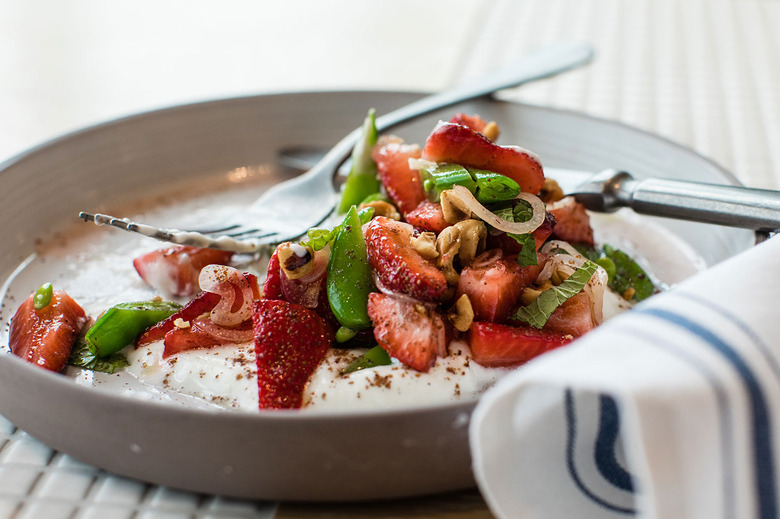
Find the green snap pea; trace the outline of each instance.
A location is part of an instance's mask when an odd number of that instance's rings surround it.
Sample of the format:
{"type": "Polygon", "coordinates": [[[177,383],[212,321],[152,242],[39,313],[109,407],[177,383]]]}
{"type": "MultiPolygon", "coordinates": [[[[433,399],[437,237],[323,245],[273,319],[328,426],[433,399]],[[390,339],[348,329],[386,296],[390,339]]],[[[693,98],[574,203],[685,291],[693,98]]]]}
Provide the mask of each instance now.
{"type": "Polygon", "coordinates": [[[327,295],[333,313],[342,326],[354,330],[369,328],[372,324],[367,312],[368,296],[374,287],[371,268],[368,259],[365,241],[362,233],[361,220],[354,205],[349,210],[335,238],[327,268],[327,295]]]}
{"type": "Polygon", "coordinates": [[[616,271],[616,266],[613,260],[608,257],[604,256],[599,258],[594,261],[605,270],[608,276],[609,283],[615,279],[616,271]]]}
{"type": "Polygon", "coordinates": [[[336,335],[336,339],[337,343],[343,343],[348,341],[357,335],[358,331],[348,328],[342,326],[337,330],[336,335]]]}
{"type": "Polygon", "coordinates": [[[479,202],[484,204],[510,200],[514,199],[521,191],[519,184],[511,178],[490,171],[474,169],[469,169],[470,174],[473,176],[476,184],[476,197],[479,202]]]}
{"type": "Polygon", "coordinates": [[[345,374],[364,369],[371,368],[376,366],[387,365],[391,364],[391,359],[389,355],[384,349],[379,346],[375,346],[369,350],[360,357],[356,359],[345,368],[342,373],[345,374]]]}
{"type": "Polygon", "coordinates": [[[37,289],[34,296],[33,301],[34,308],[37,310],[41,310],[50,304],[53,296],[53,289],[52,284],[47,282],[37,289]]]}
{"type": "Polygon", "coordinates": [[[339,214],[346,213],[352,205],[357,205],[368,196],[379,191],[381,186],[380,182],[377,177],[377,167],[371,156],[371,152],[378,139],[378,134],[375,123],[375,110],[371,109],[363,122],[361,138],[356,144],[352,153],[352,165],[343,189],[337,210],[339,214]]]}
{"type": "Polygon", "coordinates": [[[362,200],[360,204],[367,204],[376,201],[381,201],[390,203],[388,196],[380,192],[376,192],[369,195],[362,200]]]}
{"type": "Polygon", "coordinates": [[[423,186],[425,190],[429,192],[436,201],[438,201],[442,192],[451,188],[455,185],[460,185],[465,187],[475,194],[477,188],[477,184],[470,173],[465,167],[454,164],[440,164],[435,167],[421,170],[421,175],[423,179],[423,186]]]}
{"type": "Polygon", "coordinates": [[[181,305],[172,302],[158,301],[137,302],[121,303],[112,307],[104,313],[86,333],[85,340],[90,349],[99,357],[106,357],[117,352],[134,341],[145,329],[168,317],[181,309],[181,305]]]}

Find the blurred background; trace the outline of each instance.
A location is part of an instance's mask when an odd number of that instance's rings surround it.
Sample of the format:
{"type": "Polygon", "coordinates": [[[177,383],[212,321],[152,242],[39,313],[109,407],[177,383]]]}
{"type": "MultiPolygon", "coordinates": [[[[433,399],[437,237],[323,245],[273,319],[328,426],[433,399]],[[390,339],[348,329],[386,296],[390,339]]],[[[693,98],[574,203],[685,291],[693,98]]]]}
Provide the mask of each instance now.
{"type": "Polygon", "coordinates": [[[121,1],[85,0],[0,0],[0,161],[51,137],[88,125],[140,111],[208,99],[295,90],[331,90],[348,89],[435,91],[466,77],[474,76],[530,49],[563,39],[589,40],[598,50],[597,60],[587,68],[502,94],[512,99],[575,110],[628,123],[662,135],[697,150],[734,172],[743,182],[758,187],[779,187],[780,140],[780,0],[396,0],[392,2],[286,0],[282,2],[247,0],[147,0],[121,1]]]}

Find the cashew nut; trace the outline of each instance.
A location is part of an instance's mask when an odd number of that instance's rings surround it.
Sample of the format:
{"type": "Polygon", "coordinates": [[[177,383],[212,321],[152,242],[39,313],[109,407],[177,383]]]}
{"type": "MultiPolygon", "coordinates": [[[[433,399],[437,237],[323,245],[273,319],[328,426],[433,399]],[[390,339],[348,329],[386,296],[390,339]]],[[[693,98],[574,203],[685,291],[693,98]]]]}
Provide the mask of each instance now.
{"type": "Polygon", "coordinates": [[[473,219],[468,219],[456,223],[454,226],[460,229],[460,245],[458,255],[462,266],[469,265],[484,247],[487,234],[487,229],[484,221],[473,219]]]}
{"type": "Polygon", "coordinates": [[[446,190],[441,193],[440,200],[445,221],[452,224],[456,223],[462,220],[470,218],[472,213],[470,209],[457,197],[453,195],[451,190],[446,190]]]}
{"type": "Polygon", "coordinates": [[[411,242],[414,249],[424,257],[427,259],[433,259],[439,256],[436,246],[436,235],[432,232],[424,232],[419,235],[412,237],[411,242]]]}
{"type": "Polygon", "coordinates": [[[492,121],[486,125],[481,133],[487,138],[495,143],[499,135],[499,128],[496,122],[492,121]]]}
{"type": "Polygon", "coordinates": [[[362,204],[358,208],[359,210],[369,207],[374,208],[374,217],[381,216],[393,219],[397,221],[401,221],[401,216],[396,207],[390,203],[380,200],[376,200],[374,201],[362,204]]]}
{"type": "Polygon", "coordinates": [[[286,242],[279,245],[277,250],[279,262],[284,272],[288,279],[298,279],[307,275],[314,269],[314,251],[309,247],[290,242],[286,242]]]}
{"type": "Polygon", "coordinates": [[[468,295],[462,294],[457,300],[452,310],[448,316],[456,329],[461,332],[466,332],[470,327],[474,318],[473,308],[468,295]]]}
{"type": "Polygon", "coordinates": [[[458,272],[454,269],[453,262],[460,248],[460,243],[461,229],[455,226],[449,226],[440,233],[436,241],[436,248],[439,254],[437,265],[442,271],[449,284],[454,285],[458,283],[459,277],[458,272]]]}

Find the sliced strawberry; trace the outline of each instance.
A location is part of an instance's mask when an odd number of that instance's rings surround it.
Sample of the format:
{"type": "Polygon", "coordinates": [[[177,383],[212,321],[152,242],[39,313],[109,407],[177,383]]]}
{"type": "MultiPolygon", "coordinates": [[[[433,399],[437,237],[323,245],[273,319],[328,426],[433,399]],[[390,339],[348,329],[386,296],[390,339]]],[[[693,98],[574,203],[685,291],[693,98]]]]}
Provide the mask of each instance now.
{"type": "Polygon", "coordinates": [[[467,127],[477,132],[482,133],[486,126],[487,126],[487,122],[478,115],[474,115],[470,116],[462,113],[456,113],[450,121],[452,123],[467,127]]]}
{"type": "Polygon", "coordinates": [[[235,327],[230,328],[214,325],[207,316],[189,321],[189,326],[181,328],[175,327],[165,335],[164,342],[163,359],[186,350],[201,349],[230,344],[236,344],[251,341],[253,336],[253,324],[251,319],[235,327]]]}
{"type": "Polygon", "coordinates": [[[413,248],[411,244],[414,229],[411,225],[383,217],[376,217],[368,224],[364,231],[369,261],[381,283],[389,290],[409,295],[419,300],[433,302],[438,301],[447,291],[447,281],[442,271],[413,248]]]}
{"type": "Polygon", "coordinates": [[[441,204],[437,202],[432,202],[425,200],[418,207],[405,216],[407,222],[415,227],[424,231],[430,231],[438,234],[451,225],[444,218],[441,204]]]}
{"type": "MultiPolygon", "coordinates": [[[[487,244],[488,248],[499,248],[508,253],[516,254],[520,252],[522,248],[519,242],[503,233],[500,233],[494,236],[488,233],[487,240],[487,244]]],[[[555,216],[548,212],[543,223],[537,229],[532,232],[534,239],[537,251],[551,235],[556,224],[555,216]]]]}
{"type": "Polygon", "coordinates": [[[86,320],[85,311],[64,291],[55,291],[49,304],[41,310],[34,309],[34,294],[30,295],[17,310],[10,323],[9,343],[12,353],[33,364],[55,372],[61,371],[66,365],[74,344],[86,320]]]}
{"type": "Polygon", "coordinates": [[[257,364],[259,407],[263,409],[296,408],[301,407],[304,387],[334,341],[333,329],[322,317],[305,307],[284,301],[264,299],[255,303],[253,315],[257,364]]]}
{"type": "Polygon", "coordinates": [[[559,201],[551,203],[547,206],[548,212],[553,214],[557,222],[552,232],[552,237],[574,243],[582,243],[592,246],[594,245],[593,230],[590,224],[589,217],[584,206],[571,197],[566,197],[559,201]]]}
{"type": "Polygon", "coordinates": [[[473,360],[485,367],[513,367],[524,363],[541,354],[570,342],[573,338],[560,333],[536,329],[529,327],[517,327],[488,322],[474,321],[470,327],[467,337],[472,353],[473,360]]]}
{"type": "Polygon", "coordinates": [[[134,259],[133,264],[137,272],[145,282],[158,291],[170,297],[189,297],[199,292],[198,277],[202,268],[210,264],[227,264],[233,256],[232,252],[186,246],[175,246],[170,248],[153,251],[134,259]]]}
{"type": "Polygon", "coordinates": [[[473,263],[462,270],[458,284],[457,294],[456,298],[464,294],[469,296],[476,320],[495,322],[502,322],[506,320],[519,301],[524,288],[532,284],[541,270],[539,265],[522,266],[517,263],[516,255],[505,256],[500,250],[492,250],[484,253],[475,259],[473,263]]]}
{"type": "Polygon", "coordinates": [[[421,157],[429,161],[453,163],[491,171],[510,177],[518,183],[523,191],[535,194],[539,192],[544,182],[544,176],[541,163],[537,157],[528,151],[515,146],[498,146],[481,134],[467,127],[451,123],[439,123],[428,138],[421,157]]]}
{"type": "Polygon", "coordinates": [[[368,313],[374,325],[374,336],[378,343],[391,356],[417,371],[427,372],[434,363],[437,357],[446,355],[448,342],[446,326],[441,315],[428,305],[379,293],[369,294],[368,313]]]}
{"type": "Polygon", "coordinates": [[[262,297],[268,299],[283,299],[282,286],[281,281],[282,271],[278,255],[278,247],[272,255],[269,261],[266,277],[263,287],[262,293],[262,297]]]}
{"type": "Polygon", "coordinates": [[[415,209],[426,197],[418,171],[409,168],[408,159],[413,158],[419,158],[421,154],[419,147],[388,139],[380,139],[379,143],[373,148],[372,157],[377,165],[378,176],[388,195],[398,208],[401,213],[405,215],[415,209]]]}
{"type": "Polygon", "coordinates": [[[552,313],[544,327],[544,329],[578,337],[589,331],[595,327],[593,320],[591,311],[590,298],[585,292],[581,292],[568,299],[552,313]]]}
{"type": "Polygon", "coordinates": [[[149,328],[140,336],[136,342],[136,348],[144,346],[163,339],[167,333],[175,328],[174,322],[180,319],[187,322],[193,321],[203,314],[211,311],[217,304],[220,300],[220,295],[208,292],[201,292],[198,296],[191,300],[179,311],[149,328]]]}

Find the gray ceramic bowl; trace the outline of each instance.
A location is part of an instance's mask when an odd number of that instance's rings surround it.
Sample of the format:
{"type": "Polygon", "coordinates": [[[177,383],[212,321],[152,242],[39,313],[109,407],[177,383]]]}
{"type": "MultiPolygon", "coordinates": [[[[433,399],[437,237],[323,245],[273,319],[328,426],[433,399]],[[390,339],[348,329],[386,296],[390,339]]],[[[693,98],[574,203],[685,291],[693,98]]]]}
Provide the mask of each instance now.
{"type": "MultiPolygon", "coordinates": [[[[69,377],[39,370],[10,355],[0,355],[0,413],[41,441],[80,460],[126,476],[188,490],[248,498],[294,500],[362,500],[426,494],[473,486],[467,437],[469,416],[476,401],[398,410],[326,413],[271,412],[254,415],[197,409],[126,398],[110,388],[77,386],[69,377]]],[[[71,228],[79,210],[111,207],[146,197],[160,186],[188,178],[195,181],[240,167],[273,162],[278,149],[298,145],[328,147],[358,124],[370,106],[382,113],[419,97],[408,93],[336,92],[288,94],[231,99],[172,108],[130,117],[77,132],[41,146],[4,164],[0,173],[0,273],[2,306],[0,317],[4,326],[29,287],[17,288],[12,280],[18,267],[35,252],[36,242],[71,228]]],[[[568,112],[487,100],[457,107],[500,122],[503,142],[518,143],[538,153],[547,165],[596,171],[608,167],[624,168],[639,176],[665,176],[713,182],[736,183],[728,173],[694,153],[659,138],[622,126],[568,112]]],[[[694,247],[710,263],[720,261],[751,245],[750,232],[689,223],[658,220],[694,247]]],[[[453,109],[400,128],[399,133],[411,141],[421,142],[439,117],[449,118],[453,109]]],[[[7,351],[7,326],[0,339],[7,351]]],[[[271,183],[280,179],[273,173],[264,181],[271,183]]]]}

